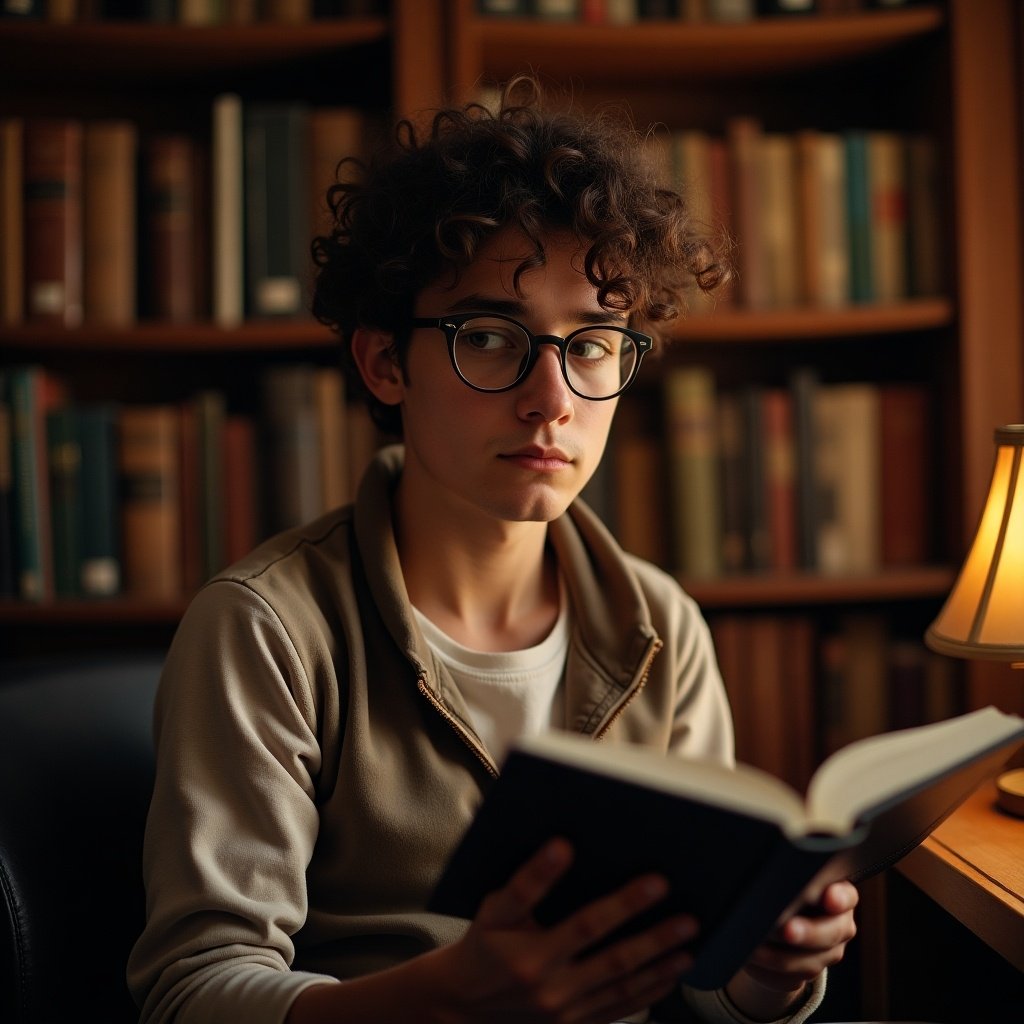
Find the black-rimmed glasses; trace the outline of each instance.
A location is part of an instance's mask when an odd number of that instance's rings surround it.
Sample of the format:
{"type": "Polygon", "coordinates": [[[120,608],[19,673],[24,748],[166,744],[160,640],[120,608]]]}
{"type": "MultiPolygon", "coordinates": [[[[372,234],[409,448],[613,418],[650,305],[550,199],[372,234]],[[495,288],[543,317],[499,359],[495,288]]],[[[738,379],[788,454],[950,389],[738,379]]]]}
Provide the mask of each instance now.
{"type": "Polygon", "coordinates": [[[541,344],[552,344],[558,349],[563,376],[570,390],[579,397],[591,400],[607,400],[619,395],[631,384],[637,373],[643,356],[653,345],[652,339],[642,333],[614,325],[587,326],[574,331],[563,338],[552,335],[535,335],[516,319],[494,313],[466,313],[447,317],[414,317],[411,322],[413,326],[441,329],[445,334],[452,366],[461,380],[474,390],[494,393],[507,391],[515,387],[529,375],[538,358],[541,344]]]}

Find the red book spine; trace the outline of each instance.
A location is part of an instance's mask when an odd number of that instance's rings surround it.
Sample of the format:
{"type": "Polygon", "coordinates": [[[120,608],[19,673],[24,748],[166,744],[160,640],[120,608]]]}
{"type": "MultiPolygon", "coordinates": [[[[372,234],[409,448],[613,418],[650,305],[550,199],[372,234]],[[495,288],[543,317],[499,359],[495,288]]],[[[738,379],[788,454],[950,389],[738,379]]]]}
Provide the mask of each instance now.
{"type": "Polygon", "coordinates": [[[81,325],[82,317],[82,177],[83,129],[78,121],[53,119],[31,119],[26,123],[24,140],[25,236],[25,276],[27,316],[30,320],[60,324],[69,327],[81,325]]]}

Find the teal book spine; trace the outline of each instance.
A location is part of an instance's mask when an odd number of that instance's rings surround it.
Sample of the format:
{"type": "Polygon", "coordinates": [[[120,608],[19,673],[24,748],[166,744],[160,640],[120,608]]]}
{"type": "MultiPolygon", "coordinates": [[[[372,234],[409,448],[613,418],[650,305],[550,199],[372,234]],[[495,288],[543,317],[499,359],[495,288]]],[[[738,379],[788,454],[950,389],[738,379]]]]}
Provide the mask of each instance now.
{"type": "Polygon", "coordinates": [[[81,547],[81,453],[77,428],[77,416],[73,407],[67,406],[49,412],[46,417],[46,438],[51,505],[51,523],[54,583],[55,595],[60,598],[72,598],[79,595],[79,586],[81,547]]]}
{"type": "Polygon", "coordinates": [[[120,510],[117,459],[117,406],[112,403],[85,404],[79,409],[78,428],[81,457],[81,552],[79,566],[79,585],[82,595],[88,597],[112,597],[121,591],[120,510]]]}
{"type": "Polygon", "coordinates": [[[850,131],[845,134],[846,176],[846,199],[850,261],[851,285],[851,298],[854,303],[870,303],[875,299],[872,275],[871,240],[870,180],[869,176],[867,134],[861,131],[850,131]]]}

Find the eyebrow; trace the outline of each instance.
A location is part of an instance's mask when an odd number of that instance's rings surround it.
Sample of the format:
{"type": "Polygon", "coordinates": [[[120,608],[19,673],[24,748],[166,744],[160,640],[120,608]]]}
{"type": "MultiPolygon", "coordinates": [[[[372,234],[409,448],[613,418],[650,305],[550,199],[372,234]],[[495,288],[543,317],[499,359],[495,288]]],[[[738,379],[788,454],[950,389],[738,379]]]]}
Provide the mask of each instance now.
{"type": "MultiPolygon", "coordinates": [[[[529,310],[527,304],[519,300],[484,295],[479,293],[472,293],[456,300],[448,306],[448,312],[488,312],[513,317],[523,317],[529,310]]],[[[616,311],[583,309],[569,314],[569,319],[584,325],[625,324],[628,319],[627,315],[616,311]]]]}

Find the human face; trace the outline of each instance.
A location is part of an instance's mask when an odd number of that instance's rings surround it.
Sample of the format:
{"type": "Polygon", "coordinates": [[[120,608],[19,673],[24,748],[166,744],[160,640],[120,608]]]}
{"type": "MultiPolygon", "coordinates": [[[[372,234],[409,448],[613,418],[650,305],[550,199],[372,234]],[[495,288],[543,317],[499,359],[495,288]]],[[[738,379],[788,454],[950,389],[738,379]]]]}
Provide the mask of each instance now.
{"type": "MultiPolygon", "coordinates": [[[[529,376],[511,391],[483,395],[464,384],[452,369],[442,331],[423,327],[413,332],[406,358],[406,374],[401,397],[406,460],[402,486],[420,509],[428,507],[452,516],[479,515],[506,522],[549,521],[561,515],[591,477],[603,453],[618,400],[590,401],[574,395],[565,383],[556,347],[544,345],[529,376]]],[[[446,277],[421,291],[414,308],[416,316],[441,316],[465,311],[498,312],[517,318],[535,334],[564,335],[581,326],[597,322],[625,324],[624,317],[599,306],[596,290],[581,271],[583,253],[573,239],[555,232],[544,238],[548,264],[524,273],[517,296],[512,284],[513,271],[529,248],[520,234],[506,228],[491,238],[454,286],[446,277]]]]}

